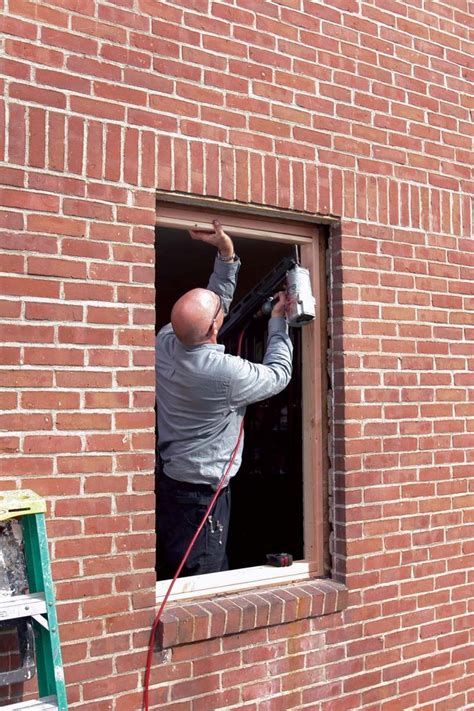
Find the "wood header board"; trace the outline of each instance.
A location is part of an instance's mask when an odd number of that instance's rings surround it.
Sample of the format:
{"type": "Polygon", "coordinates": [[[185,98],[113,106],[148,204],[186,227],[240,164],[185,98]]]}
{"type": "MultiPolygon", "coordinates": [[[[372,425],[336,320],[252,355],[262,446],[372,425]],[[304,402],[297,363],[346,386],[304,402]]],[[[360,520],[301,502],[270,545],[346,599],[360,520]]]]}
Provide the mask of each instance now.
{"type": "Polygon", "coordinates": [[[158,203],[156,223],[158,227],[168,227],[182,229],[212,229],[212,220],[219,219],[228,235],[248,238],[266,240],[280,241],[292,244],[308,244],[313,241],[317,233],[317,225],[288,220],[262,217],[237,215],[233,213],[214,211],[158,203]]]}

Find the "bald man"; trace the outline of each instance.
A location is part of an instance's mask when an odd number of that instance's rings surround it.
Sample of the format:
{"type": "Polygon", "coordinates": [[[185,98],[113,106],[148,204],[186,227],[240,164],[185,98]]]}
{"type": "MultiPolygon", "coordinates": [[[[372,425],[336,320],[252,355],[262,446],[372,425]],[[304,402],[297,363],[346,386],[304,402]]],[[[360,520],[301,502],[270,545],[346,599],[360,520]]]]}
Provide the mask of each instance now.
{"type": "MultiPolygon", "coordinates": [[[[173,306],[170,323],[159,331],[156,341],[156,364],[159,467],[157,493],[158,566],[160,579],[173,577],[190,542],[200,523],[226,469],[237,442],[241,423],[247,405],[263,400],[282,391],[290,381],[292,369],[292,347],[285,318],[285,295],[280,293],[268,324],[268,338],[263,364],[256,364],[224,352],[224,346],[217,343],[218,332],[229,309],[235,289],[240,262],[234,251],[233,243],[217,220],[210,231],[190,231],[191,237],[215,247],[218,251],[207,289],[197,288],[185,293],[173,306]]],[[[183,568],[182,576],[216,572],[228,569],[226,549],[230,515],[230,490],[227,482],[239,471],[242,454],[242,440],[223,489],[183,568]]]]}

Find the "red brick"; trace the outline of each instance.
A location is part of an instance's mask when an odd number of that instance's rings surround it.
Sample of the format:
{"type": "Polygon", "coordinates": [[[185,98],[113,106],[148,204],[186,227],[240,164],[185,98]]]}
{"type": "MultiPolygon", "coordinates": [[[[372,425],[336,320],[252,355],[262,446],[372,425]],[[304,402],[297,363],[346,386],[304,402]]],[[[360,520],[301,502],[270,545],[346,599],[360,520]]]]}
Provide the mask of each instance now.
{"type": "Polygon", "coordinates": [[[3,271],[7,272],[14,273],[22,274],[25,270],[25,262],[23,257],[19,255],[15,254],[2,254],[2,263],[3,271]]]}
{"type": "Polygon", "coordinates": [[[123,120],[124,116],[124,110],[119,104],[100,101],[94,99],[84,98],[77,96],[71,96],[71,107],[73,111],[86,116],[92,116],[103,119],[119,120],[123,120]]]}
{"type": "MultiPolygon", "coordinates": [[[[40,347],[25,347],[24,352],[25,364],[32,365],[75,365],[79,366],[84,364],[84,352],[76,349],[62,349],[54,346],[50,348],[40,347]]],[[[40,306],[38,303],[36,306],[40,306]]]]}
{"type": "Polygon", "coordinates": [[[64,283],[64,292],[67,299],[74,300],[79,300],[104,301],[109,302],[113,300],[113,290],[110,285],[102,284],[96,284],[88,283],[86,291],[81,283],[64,283]]]}
{"type": "Polygon", "coordinates": [[[111,345],[113,340],[113,332],[107,329],[79,327],[72,327],[60,326],[58,330],[58,339],[60,343],[70,343],[86,345],[87,344],[95,345],[99,344],[104,345],[111,345]]]}
{"type": "Polygon", "coordinates": [[[123,308],[106,308],[89,306],[87,312],[87,321],[90,323],[124,324],[128,323],[129,315],[128,310],[123,308]]]}
{"type": "Polygon", "coordinates": [[[8,324],[3,327],[0,336],[0,341],[13,342],[26,342],[45,343],[52,342],[53,336],[53,329],[48,326],[34,326],[24,325],[8,324]]]}
{"type": "Polygon", "coordinates": [[[77,430],[82,432],[88,430],[109,430],[111,426],[111,420],[109,415],[92,413],[86,414],[76,413],[78,414],[60,414],[56,416],[56,427],[60,430],[77,430]]]}
{"type": "MultiPolygon", "coordinates": [[[[99,694],[103,697],[109,696],[115,698],[123,691],[133,688],[137,685],[137,673],[129,675],[114,675],[108,678],[83,685],[83,694],[85,700],[95,699],[99,694]]],[[[101,701],[102,707],[105,709],[105,701],[101,701]]],[[[132,700],[132,695],[129,695],[125,698],[132,700]]],[[[93,706],[88,704],[92,711],[93,706]]],[[[111,704],[109,708],[113,708],[111,704]]],[[[99,711],[98,706],[96,711],[99,711]]],[[[123,696],[118,698],[124,698],[123,696]]],[[[111,700],[109,703],[112,704],[111,700]]]]}
{"type": "Polygon", "coordinates": [[[81,321],[83,317],[83,311],[81,306],[73,305],[69,306],[52,302],[50,303],[27,303],[25,310],[26,319],[31,320],[66,321],[81,321]]]}
{"type": "Polygon", "coordinates": [[[39,457],[10,457],[0,462],[0,469],[4,475],[17,475],[19,476],[30,475],[33,470],[38,475],[51,475],[52,471],[52,461],[50,457],[45,458],[39,457]]]}
{"type": "Polygon", "coordinates": [[[91,393],[86,393],[85,400],[86,407],[91,408],[103,409],[104,408],[114,408],[127,406],[129,402],[129,394],[126,392],[89,392],[91,393]]]}
{"type": "Polygon", "coordinates": [[[73,215],[88,218],[94,218],[106,221],[112,221],[112,208],[109,206],[98,202],[69,199],[65,199],[63,203],[63,211],[65,215],[73,215]]]}
{"type": "Polygon", "coordinates": [[[25,436],[24,449],[25,453],[51,453],[78,452],[81,450],[81,441],[79,437],[69,436],[50,435],[48,436],[25,436]]]}
{"type": "Polygon", "coordinates": [[[21,296],[36,296],[50,298],[58,298],[59,294],[59,285],[53,282],[44,280],[23,278],[19,277],[0,277],[0,286],[2,295],[21,296]]]}
{"type": "Polygon", "coordinates": [[[20,441],[18,437],[8,436],[2,437],[0,439],[0,451],[8,454],[17,453],[19,450],[19,441],[20,441]]]}
{"type": "Polygon", "coordinates": [[[50,392],[46,391],[23,391],[21,394],[21,404],[22,408],[39,410],[44,409],[50,409],[54,410],[61,409],[70,409],[79,408],[80,397],[78,393],[54,391],[50,392]]]}
{"type": "MultiPolygon", "coordinates": [[[[63,53],[40,46],[14,40],[6,39],[6,48],[7,54],[24,59],[29,62],[35,62],[49,66],[59,66],[63,65],[64,57],[63,53]]],[[[36,35],[36,26],[23,24],[18,20],[12,20],[15,24],[15,29],[19,35],[31,39],[35,39],[36,35]],[[21,35],[21,28],[29,28],[28,34],[21,35]]]]}
{"type": "Polygon", "coordinates": [[[55,91],[34,87],[30,85],[13,83],[10,87],[10,96],[29,103],[36,103],[50,107],[53,107],[63,109],[66,107],[66,98],[62,93],[55,91]]]}
{"type": "Polygon", "coordinates": [[[75,261],[72,261],[46,258],[42,257],[28,257],[28,273],[43,276],[54,276],[83,279],[86,277],[86,264],[75,261]]]}

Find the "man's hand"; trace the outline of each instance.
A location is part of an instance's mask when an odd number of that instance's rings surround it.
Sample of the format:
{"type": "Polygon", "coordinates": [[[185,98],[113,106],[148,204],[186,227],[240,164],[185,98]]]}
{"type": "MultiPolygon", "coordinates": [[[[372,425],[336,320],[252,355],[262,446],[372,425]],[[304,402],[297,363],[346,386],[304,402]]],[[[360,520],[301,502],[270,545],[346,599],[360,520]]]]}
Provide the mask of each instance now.
{"type": "Polygon", "coordinates": [[[275,294],[273,298],[278,300],[274,305],[271,313],[271,317],[285,317],[286,307],[286,291],[281,291],[275,294]]]}
{"type": "Polygon", "coordinates": [[[234,248],[232,240],[224,231],[221,224],[218,220],[213,220],[213,230],[189,230],[189,233],[192,239],[205,242],[217,248],[221,256],[225,258],[230,257],[234,254],[234,248]]]}

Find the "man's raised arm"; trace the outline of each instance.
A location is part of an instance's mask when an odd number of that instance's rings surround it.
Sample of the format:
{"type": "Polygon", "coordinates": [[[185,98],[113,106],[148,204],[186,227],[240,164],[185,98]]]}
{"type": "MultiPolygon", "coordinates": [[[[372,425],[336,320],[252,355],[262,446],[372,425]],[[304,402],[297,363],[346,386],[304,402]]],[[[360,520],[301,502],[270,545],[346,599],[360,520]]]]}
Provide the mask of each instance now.
{"type": "Polygon", "coordinates": [[[225,233],[220,222],[214,219],[213,224],[214,230],[190,230],[189,232],[192,239],[199,240],[217,248],[218,252],[214,265],[214,270],[209,280],[207,288],[217,294],[222,298],[223,309],[225,314],[227,314],[232,301],[236,285],[238,271],[240,267],[240,261],[236,256],[234,252],[234,246],[231,237],[225,233]]]}
{"type": "Polygon", "coordinates": [[[272,310],[272,315],[268,324],[268,337],[265,353],[262,364],[256,364],[241,358],[233,358],[233,370],[229,395],[229,404],[232,410],[269,398],[280,392],[288,385],[292,374],[292,363],[293,347],[288,334],[288,326],[285,318],[286,296],[284,292],[279,292],[277,301],[272,310]]]}

